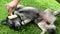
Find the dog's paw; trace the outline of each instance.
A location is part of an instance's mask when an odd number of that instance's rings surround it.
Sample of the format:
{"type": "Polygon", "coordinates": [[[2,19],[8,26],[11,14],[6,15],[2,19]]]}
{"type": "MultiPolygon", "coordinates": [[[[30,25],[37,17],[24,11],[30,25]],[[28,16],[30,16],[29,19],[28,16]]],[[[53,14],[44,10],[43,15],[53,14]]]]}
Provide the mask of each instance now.
{"type": "Polygon", "coordinates": [[[12,19],[17,17],[17,15],[12,15],[7,17],[10,19],[12,19]]]}

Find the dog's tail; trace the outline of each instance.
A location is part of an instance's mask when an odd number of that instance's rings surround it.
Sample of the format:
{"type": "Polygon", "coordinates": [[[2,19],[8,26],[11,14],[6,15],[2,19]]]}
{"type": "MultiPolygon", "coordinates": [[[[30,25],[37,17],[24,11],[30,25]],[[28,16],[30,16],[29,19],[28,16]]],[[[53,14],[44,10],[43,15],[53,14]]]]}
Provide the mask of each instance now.
{"type": "Polygon", "coordinates": [[[7,19],[0,22],[2,23],[0,24],[7,25],[7,19]]]}

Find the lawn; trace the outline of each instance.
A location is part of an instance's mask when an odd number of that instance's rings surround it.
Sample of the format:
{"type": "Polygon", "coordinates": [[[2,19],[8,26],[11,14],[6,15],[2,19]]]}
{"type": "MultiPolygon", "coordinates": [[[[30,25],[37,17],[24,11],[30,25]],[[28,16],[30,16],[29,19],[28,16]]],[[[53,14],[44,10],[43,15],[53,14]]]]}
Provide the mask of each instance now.
{"type": "MultiPolygon", "coordinates": [[[[53,12],[60,9],[60,4],[54,0],[21,0],[19,4],[21,4],[25,6],[30,6],[35,7],[43,11],[44,10],[48,8],[52,9],[53,12]]],[[[15,30],[11,29],[6,25],[1,25],[1,22],[0,25],[0,34],[40,34],[41,33],[41,29],[35,24],[33,22],[27,25],[22,26],[18,31],[13,31],[15,30]]],[[[6,19],[6,18],[8,14],[8,13],[5,7],[7,3],[8,3],[12,0],[0,0],[0,21],[1,21],[5,19],[6,19]]],[[[55,23],[56,27],[57,25],[56,34],[60,34],[60,20],[59,22],[60,18],[59,19],[60,16],[58,16],[56,22],[55,23]]],[[[48,33],[49,32],[45,33],[48,34],[48,33]]]]}

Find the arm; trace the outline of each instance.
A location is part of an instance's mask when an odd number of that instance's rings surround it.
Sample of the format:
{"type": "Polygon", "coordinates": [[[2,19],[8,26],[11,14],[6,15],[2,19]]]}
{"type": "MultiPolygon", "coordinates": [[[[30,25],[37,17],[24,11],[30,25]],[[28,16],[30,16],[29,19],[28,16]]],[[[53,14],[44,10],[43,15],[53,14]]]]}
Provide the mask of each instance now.
{"type": "Polygon", "coordinates": [[[15,7],[16,7],[19,2],[19,0],[12,0],[11,2],[7,4],[6,8],[8,11],[9,15],[12,15],[12,12],[15,7]]]}

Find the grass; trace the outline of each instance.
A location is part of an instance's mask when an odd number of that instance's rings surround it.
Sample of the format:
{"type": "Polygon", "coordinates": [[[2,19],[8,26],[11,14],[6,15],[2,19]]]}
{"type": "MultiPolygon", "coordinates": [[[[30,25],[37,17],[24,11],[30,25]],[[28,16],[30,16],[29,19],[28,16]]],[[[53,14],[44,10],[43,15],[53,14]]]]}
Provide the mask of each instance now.
{"type": "MultiPolygon", "coordinates": [[[[37,8],[41,10],[44,10],[48,8],[52,9],[52,11],[59,10],[60,8],[60,4],[58,3],[54,0],[20,0],[22,1],[18,4],[21,4],[25,6],[32,6],[37,8]]],[[[0,22],[0,34],[40,34],[41,32],[40,28],[35,24],[33,23],[31,23],[27,25],[21,27],[20,30],[16,31],[15,31],[11,29],[7,26],[3,25],[2,26],[0,22]]],[[[7,10],[5,8],[6,4],[10,2],[12,0],[0,0],[0,21],[4,20],[7,16],[8,14],[7,10]]],[[[59,15],[55,23],[55,24],[57,27],[56,34],[60,34],[60,20],[59,15]]],[[[46,34],[48,34],[47,32],[46,34]]]]}

